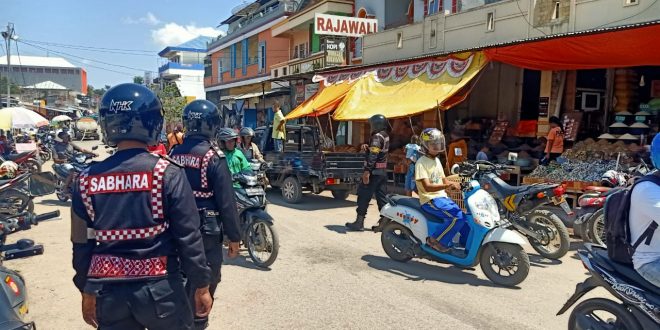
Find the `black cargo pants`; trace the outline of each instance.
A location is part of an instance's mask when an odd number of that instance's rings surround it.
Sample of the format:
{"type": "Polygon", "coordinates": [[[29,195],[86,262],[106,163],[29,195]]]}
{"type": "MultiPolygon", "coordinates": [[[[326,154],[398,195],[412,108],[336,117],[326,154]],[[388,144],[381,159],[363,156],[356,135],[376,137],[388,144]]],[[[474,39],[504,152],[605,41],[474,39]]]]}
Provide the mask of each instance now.
{"type": "Polygon", "coordinates": [[[357,216],[366,216],[369,204],[373,196],[376,196],[377,203],[379,211],[387,202],[387,188],[386,190],[387,179],[387,175],[377,175],[371,174],[368,186],[361,182],[357,191],[357,216]]]}
{"type": "MultiPolygon", "coordinates": [[[[222,247],[223,235],[212,235],[202,234],[207,263],[211,271],[211,281],[209,289],[212,298],[221,280],[221,268],[223,261],[223,254],[222,247]]],[[[190,283],[186,283],[186,287],[195,320],[195,329],[204,329],[208,321],[208,317],[204,318],[197,318],[194,314],[195,310],[194,299],[195,289],[190,286],[190,283]]]]}
{"type": "Polygon", "coordinates": [[[193,318],[182,278],[179,274],[171,274],[168,278],[143,282],[138,282],[103,284],[102,288],[97,295],[96,306],[96,313],[99,329],[104,330],[156,330],[183,329],[187,330],[193,328],[193,318]]]}

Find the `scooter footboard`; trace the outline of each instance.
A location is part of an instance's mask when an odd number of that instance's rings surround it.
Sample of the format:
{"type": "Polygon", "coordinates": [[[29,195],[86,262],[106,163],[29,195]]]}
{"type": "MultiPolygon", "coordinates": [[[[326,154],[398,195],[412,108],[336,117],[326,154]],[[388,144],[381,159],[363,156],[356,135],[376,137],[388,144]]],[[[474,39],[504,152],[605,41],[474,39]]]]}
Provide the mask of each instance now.
{"type": "Polygon", "coordinates": [[[497,227],[488,232],[484,238],[482,245],[484,245],[490,242],[502,242],[520,245],[523,246],[529,243],[517,232],[499,227],[497,227]]]}
{"type": "Polygon", "coordinates": [[[426,219],[422,213],[412,208],[401,205],[396,205],[386,204],[380,211],[381,216],[385,217],[391,220],[401,224],[411,230],[414,236],[423,241],[428,237],[428,228],[426,219]]]}

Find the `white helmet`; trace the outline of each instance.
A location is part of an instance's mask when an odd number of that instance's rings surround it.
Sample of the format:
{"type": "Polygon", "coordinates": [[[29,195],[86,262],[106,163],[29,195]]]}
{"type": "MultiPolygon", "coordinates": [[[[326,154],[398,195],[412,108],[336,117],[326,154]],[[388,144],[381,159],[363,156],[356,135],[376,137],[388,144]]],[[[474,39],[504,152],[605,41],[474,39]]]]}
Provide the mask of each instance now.
{"type": "Polygon", "coordinates": [[[425,151],[426,152],[432,152],[433,154],[437,154],[445,151],[445,138],[442,132],[435,128],[426,128],[420,135],[421,144],[425,151]]]}
{"type": "Polygon", "coordinates": [[[613,170],[609,170],[603,174],[601,178],[601,185],[612,188],[621,186],[625,186],[627,181],[624,175],[623,174],[613,170]]]}
{"type": "Polygon", "coordinates": [[[10,179],[15,177],[17,172],[18,172],[19,166],[15,163],[11,161],[6,161],[1,164],[0,165],[0,177],[4,177],[10,179]]]}

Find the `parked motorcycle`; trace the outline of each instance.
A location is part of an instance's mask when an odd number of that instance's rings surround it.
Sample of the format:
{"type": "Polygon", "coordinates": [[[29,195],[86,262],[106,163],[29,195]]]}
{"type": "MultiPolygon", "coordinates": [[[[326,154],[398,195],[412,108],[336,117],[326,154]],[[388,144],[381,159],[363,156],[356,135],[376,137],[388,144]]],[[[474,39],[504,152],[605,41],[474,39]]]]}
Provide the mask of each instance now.
{"type": "MultiPolygon", "coordinates": [[[[72,190],[71,183],[72,185],[76,176],[89,166],[89,161],[96,156],[95,155],[86,153],[75,153],[69,160],[69,164],[74,168],[70,170],[66,170],[65,164],[53,164],[53,169],[56,175],[55,193],[59,201],[65,202],[69,200],[72,190]],[[74,177],[68,186],[64,186],[71,170],[74,172],[74,177]]],[[[99,147],[96,146],[91,149],[95,150],[99,147]]]]}
{"type": "Polygon", "coordinates": [[[611,188],[605,187],[594,187],[590,186],[584,189],[584,193],[578,198],[578,207],[574,209],[576,219],[573,224],[574,233],[586,242],[593,242],[592,229],[589,225],[590,224],[589,219],[597,212],[602,209],[611,190],[611,188]]]}
{"type": "Polygon", "coordinates": [[[629,265],[618,263],[610,260],[605,248],[585,243],[585,250],[578,250],[578,255],[591,276],[576,286],[575,292],[556,315],[562,315],[587,293],[598,287],[602,287],[621,302],[603,298],[591,298],[583,301],[576,306],[570,314],[568,328],[573,329],[656,329],[660,328],[660,289],[643,278],[629,265]]]}
{"type": "Polygon", "coordinates": [[[238,173],[233,176],[234,181],[240,183],[241,188],[234,188],[237,202],[240,221],[241,239],[244,246],[246,246],[249,254],[254,263],[259,267],[268,267],[273,264],[278,255],[279,247],[279,238],[274,226],[273,219],[266,211],[267,200],[265,191],[262,183],[254,172],[248,171],[246,172],[238,173]]]}
{"type": "Polygon", "coordinates": [[[480,183],[483,188],[496,198],[499,208],[502,217],[508,220],[513,228],[528,238],[535,251],[545,258],[552,259],[560,259],[568,252],[570,244],[568,230],[560,218],[550,211],[539,208],[545,205],[552,204],[560,206],[562,210],[568,214],[572,213],[570,207],[564,198],[565,188],[558,184],[539,184],[516,186],[511,186],[498,177],[498,171],[507,171],[507,166],[498,165],[485,161],[478,161],[474,163],[472,176],[480,183]]]}
{"type": "Polygon", "coordinates": [[[31,178],[31,173],[24,173],[14,178],[5,180],[0,180],[0,217],[5,216],[12,216],[21,213],[25,211],[32,212],[34,211],[34,206],[33,199],[24,189],[27,181],[31,178]]]}
{"type": "Polygon", "coordinates": [[[42,163],[38,159],[38,153],[37,149],[32,151],[24,152],[16,154],[11,154],[3,156],[0,156],[0,163],[7,161],[12,161],[19,165],[19,169],[24,172],[28,172],[37,173],[42,171],[42,163]]]}
{"type": "MultiPolygon", "coordinates": [[[[466,214],[469,231],[464,247],[455,247],[446,253],[441,253],[426,244],[426,239],[430,236],[429,232],[433,222],[445,221],[423,211],[418,199],[400,195],[388,195],[388,202],[381,210],[381,217],[378,228],[382,229],[381,240],[384,251],[391,259],[402,262],[406,262],[414,258],[423,258],[438,262],[454,264],[460,267],[473,267],[480,264],[485,275],[494,283],[505,286],[514,286],[524,281],[529,272],[530,265],[529,258],[523,247],[526,243],[523,237],[514,231],[506,229],[506,224],[502,223],[496,202],[492,196],[482,189],[478,181],[474,179],[461,185],[467,211],[466,214]]],[[[470,175],[475,173],[472,164],[464,164],[459,168],[456,164],[452,170],[453,174],[461,171],[463,175],[470,175]]]]}
{"type": "Polygon", "coordinates": [[[59,217],[60,211],[56,211],[36,216],[33,213],[27,212],[11,217],[6,217],[0,218],[0,258],[0,275],[3,284],[0,293],[0,330],[32,329],[36,329],[34,322],[26,322],[25,316],[28,312],[27,295],[25,279],[17,272],[6,267],[3,263],[4,261],[33,256],[43,254],[44,249],[43,245],[39,245],[28,239],[21,239],[13,244],[5,244],[7,234],[20,230],[26,230],[42,221],[54,218],[59,217]]]}

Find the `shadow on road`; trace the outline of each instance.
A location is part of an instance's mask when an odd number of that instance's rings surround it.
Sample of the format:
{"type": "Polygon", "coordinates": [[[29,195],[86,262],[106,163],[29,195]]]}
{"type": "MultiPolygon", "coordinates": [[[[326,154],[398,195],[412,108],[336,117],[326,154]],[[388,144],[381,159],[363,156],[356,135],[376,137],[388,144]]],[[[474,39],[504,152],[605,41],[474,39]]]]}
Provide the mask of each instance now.
{"type": "Polygon", "coordinates": [[[269,191],[267,195],[268,201],[272,204],[293,209],[309,211],[310,210],[320,210],[333,209],[354,206],[357,204],[351,201],[341,200],[333,199],[335,198],[311,194],[305,194],[299,204],[290,204],[283,200],[280,191],[269,191]]]}
{"type": "Polygon", "coordinates": [[[341,234],[346,234],[348,233],[348,229],[343,225],[326,225],[325,228],[331,231],[341,234]]]}
{"type": "MultiPolygon", "coordinates": [[[[366,255],[361,258],[367,262],[369,267],[387,272],[404,277],[408,280],[415,281],[436,281],[451,284],[466,284],[474,286],[480,286],[504,288],[496,285],[488,280],[484,280],[479,278],[474,274],[464,270],[454,267],[444,267],[432,265],[416,261],[410,261],[406,263],[400,263],[386,257],[375,256],[371,255],[366,255]]],[[[516,287],[511,289],[520,289],[516,287]]]]}
{"type": "Polygon", "coordinates": [[[535,267],[546,268],[549,266],[562,264],[562,260],[556,260],[545,258],[539,255],[535,254],[529,254],[530,265],[535,267]]]}
{"type": "Polygon", "coordinates": [[[55,206],[66,207],[70,207],[71,205],[70,201],[64,202],[60,201],[56,199],[50,199],[46,200],[42,200],[38,202],[37,203],[37,204],[49,206],[55,206]]]}
{"type": "Polygon", "coordinates": [[[258,267],[254,264],[249,256],[243,254],[239,254],[235,259],[229,259],[225,253],[223,263],[226,265],[238,266],[239,267],[263,271],[271,271],[271,269],[269,268],[262,268],[258,267]]]}
{"type": "Polygon", "coordinates": [[[574,240],[576,241],[571,241],[569,245],[569,251],[576,251],[584,246],[584,242],[581,240],[574,240]]]}

